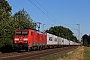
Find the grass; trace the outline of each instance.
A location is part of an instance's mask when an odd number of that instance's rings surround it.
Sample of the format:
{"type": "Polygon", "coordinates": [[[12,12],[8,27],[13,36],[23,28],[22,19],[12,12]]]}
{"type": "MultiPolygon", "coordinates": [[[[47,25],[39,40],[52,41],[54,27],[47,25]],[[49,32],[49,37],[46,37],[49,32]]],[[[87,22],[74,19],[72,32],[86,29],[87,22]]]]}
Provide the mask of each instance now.
{"type": "Polygon", "coordinates": [[[35,60],[65,60],[63,59],[68,60],[69,60],[71,56],[72,56],[74,52],[78,50],[76,48],[75,51],[72,51],[68,52],[65,50],[51,54],[41,57],[37,59],[32,59],[35,60]],[[64,53],[65,55],[61,57],[60,55],[63,55],[64,53]],[[67,59],[66,58],[67,56],[67,59]]]}
{"type": "Polygon", "coordinates": [[[79,47],[73,51],[69,52],[70,53],[66,56],[62,58],[58,59],[59,60],[84,60],[83,55],[84,50],[83,52],[84,48],[81,46],[79,47]]]}
{"type": "Polygon", "coordinates": [[[73,54],[77,51],[78,51],[78,49],[74,49],[76,50],[69,52],[67,56],[63,56],[65,57],[58,59],[61,60],[67,60],[72,59],[73,54]]]}
{"type": "Polygon", "coordinates": [[[62,51],[51,54],[41,57],[37,59],[32,59],[35,60],[58,60],[59,57],[60,59],[60,56],[58,55],[65,53],[67,51],[64,50],[62,51]]]}
{"type": "Polygon", "coordinates": [[[86,46],[84,49],[84,60],[90,60],[90,52],[86,50],[86,46]]]}

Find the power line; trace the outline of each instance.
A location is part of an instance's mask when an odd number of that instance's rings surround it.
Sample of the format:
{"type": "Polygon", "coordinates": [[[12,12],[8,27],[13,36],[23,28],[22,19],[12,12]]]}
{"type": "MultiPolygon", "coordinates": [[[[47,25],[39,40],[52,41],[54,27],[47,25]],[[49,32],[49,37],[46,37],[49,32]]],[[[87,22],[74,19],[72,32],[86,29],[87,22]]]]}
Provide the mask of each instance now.
{"type": "MultiPolygon", "coordinates": [[[[42,20],[39,18],[35,17],[35,16],[30,14],[31,16],[39,20],[42,20]]],[[[44,22],[48,23],[49,22],[43,21],[44,22]]]]}
{"type": "MultiPolygon", "coordinates": [[[[11,3],[9,3],[18,9],[20,9],[20,8],[16,6],[11,3]]],[[[40,20],[42,20],[38,18],[31,14],[29,15],[32,16],[37,19],[40,20]]],[[[17,11],[12,10],[15,12],[17,11]]],[[[46,23],[48,23],[47,21],[46,23]]],[[[45,21],[44,20],[44,22],[45,22],[45,21]]]]}
{"type": "Polygon", "coordinates": [[[48,13],[45,8],[42,7],[37,1],[38,0],[35,0],[44,10],[48,13]]]}
{"type": "Polygon", "coordinates": [[[35,4],[31,1],[29,0],[29,2],[30,2],[41,11],[44,15],[45,15],[51,20],[55,23],[57,24],[56,21],[53,20],[44,12],[37,6],[35,5],[37,4],[35,4]]]}
{"type": "Polygon", "coordinates": [[[17,11],[13,10],[11,11],[15,12],[17,11]]]}
{"type": "Polygon", "coordinates": [[[11,3],[9,3],[18,9],[20,9],[20,8],[16,6],[11,3]]]}
{"type": "MultiPolygon", "coordinates": [[[[20,8],[10,3],[12,5],[18,9],[20,9],[20,8]]],[[[40,19],[30,14],[32,16],[35,18],[37,18],[39,21],[40,19]]],[[[11,10],[15,12],[17,11],[13,10],[11,10]]],[[[40,23],[38,26],[40,27],[40,23]]],[[[36,23],[35,20],[34,23],[36,23]]],[[[40,29],[39,27],[38,30],[40,29]]],[[[47,21],[46,23],[48,23],[47,21]]],[[[44,22],[45,22],[45,21],[44,20],[44,22]]]]}
{"type": "MultiPolygon", "coordinates": [[[[44,9],[47,13],[48,14],[56,20],[46,9],[42,6],[41,5],[37,0],[35,0],[38,4],[39,5],[44,9]]],[[[59,22],[59,21],[58,20],[58,22],[59,22]]]]}
{"type": "MultiPolygon", "coordinates": [[[[46,9],[42,6],[41,5],[37,0],[35,0],[46,12],[57,21],[62,24],[61,22],[55,19],[50,13],[46,11],[46,9]]],[[[64,25],[69,27],[75,30],[78,30],[65,24],[62,25],[64,25]]]]}

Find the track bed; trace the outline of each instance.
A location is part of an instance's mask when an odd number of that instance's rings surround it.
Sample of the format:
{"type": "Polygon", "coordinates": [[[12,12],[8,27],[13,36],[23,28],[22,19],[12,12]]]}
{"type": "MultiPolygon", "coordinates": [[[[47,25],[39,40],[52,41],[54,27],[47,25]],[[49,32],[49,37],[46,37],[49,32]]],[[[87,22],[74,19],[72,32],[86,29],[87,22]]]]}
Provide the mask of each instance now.
{"type": "Polygon", "coordinates": [[[25,52],[17,53],[18,52],[9,53],[1,54],[0,56],[0,60],[30,60],[40,58],[40,57],[48,55],[54,53],[59,52],[64,50],[65,52],[66,53],[61,53],[60,56],[61,57],[65,56],[66,54],[67,53],[77,48],[77,46],[71,46],[67,47],[59,48],[49,49],[38,51],[25,52]]]}

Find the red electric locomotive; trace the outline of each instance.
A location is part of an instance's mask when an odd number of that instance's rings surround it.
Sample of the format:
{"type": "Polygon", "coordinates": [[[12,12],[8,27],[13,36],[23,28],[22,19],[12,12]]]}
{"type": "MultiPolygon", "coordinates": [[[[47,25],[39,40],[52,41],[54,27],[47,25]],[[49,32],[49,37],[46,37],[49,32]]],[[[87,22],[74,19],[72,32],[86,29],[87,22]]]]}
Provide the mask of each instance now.
{"type": "Polygon", "coordinates": [[[46,42],[46,35],[37,31],[30,29],[26,29],[22,30],[15,30],[14,33],[14,49],[17,50],[23,50],[30,51],[31,49],[35,50],[36,49],[40,49],[40,50],[44,48],[45,48],[46,42]]]}

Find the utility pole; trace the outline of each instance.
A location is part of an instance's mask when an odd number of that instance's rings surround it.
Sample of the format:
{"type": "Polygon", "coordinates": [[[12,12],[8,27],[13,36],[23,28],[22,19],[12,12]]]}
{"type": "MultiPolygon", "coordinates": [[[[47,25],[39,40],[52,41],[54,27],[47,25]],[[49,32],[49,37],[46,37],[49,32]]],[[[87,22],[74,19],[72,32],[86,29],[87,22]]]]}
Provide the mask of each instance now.
{"type": "Polygon", "coordinates": [[[80,36],[81,38],[80,33],[80,24],[70,24],[73,25],[78,25],[78,29],[74,29],[78,31],[78,36],[77,38],[80,42],[80,36]]]}
{"type": "Polygon", "coordinates": [[[44,25],[46,24],[42,24],[42,32],[44,32],[44,25]]]}
{"type": "Polygon", "coordinates": [[[80,24],[76,24],[78,25],[78,39],[80,42],[80,24]]]}

